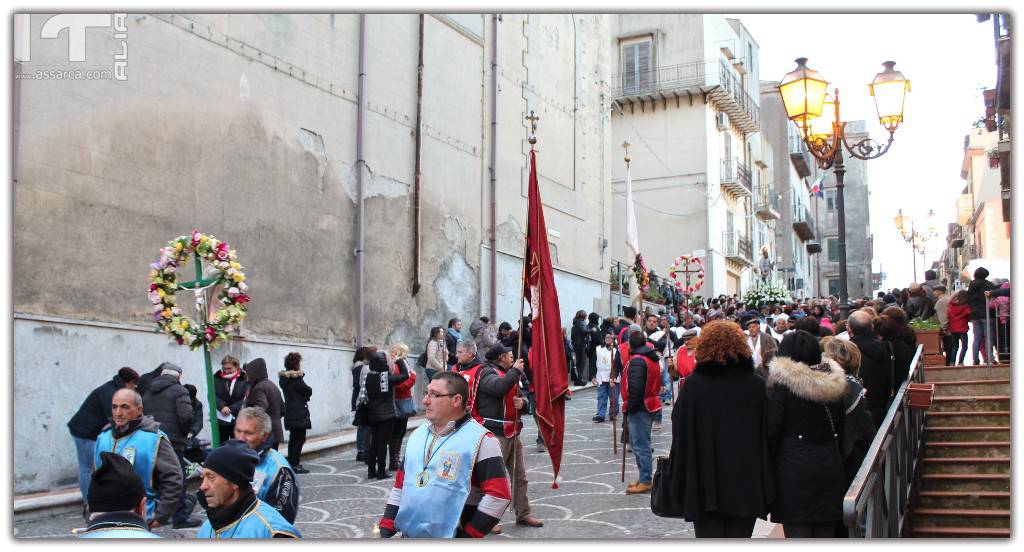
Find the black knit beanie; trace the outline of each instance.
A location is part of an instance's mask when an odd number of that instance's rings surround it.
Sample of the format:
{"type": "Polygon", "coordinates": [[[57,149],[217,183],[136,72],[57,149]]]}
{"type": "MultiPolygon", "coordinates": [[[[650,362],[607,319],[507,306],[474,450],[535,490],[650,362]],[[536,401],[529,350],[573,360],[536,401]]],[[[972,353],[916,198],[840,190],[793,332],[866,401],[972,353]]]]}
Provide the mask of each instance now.
{"type": "Polygon", "coordinates": [[[143,483],[128,460],[118,454],[105,451],[100,453],[100,466],[92,473],[87,495],[87,501],[90,512],[108,512],[129,511],[138,506],[141,500],[145,495],[145,488],[143,483]]]}
{"type": "Polygon", "coordinates": [[[204,462],[204,467],[215,472],[231,482],[243,488],[250,485],[254,477],[255,469],[259,462],[259,456],[243,441],[231,439],[218,448],[214,449],[204,462]]]}
{"type": "Polygon", "coordinates": [[[387,357],[384,352],[377,352],[370,355],[369,360],[369,367],[372,371],[381,372],[389,372],[387,357]]]}

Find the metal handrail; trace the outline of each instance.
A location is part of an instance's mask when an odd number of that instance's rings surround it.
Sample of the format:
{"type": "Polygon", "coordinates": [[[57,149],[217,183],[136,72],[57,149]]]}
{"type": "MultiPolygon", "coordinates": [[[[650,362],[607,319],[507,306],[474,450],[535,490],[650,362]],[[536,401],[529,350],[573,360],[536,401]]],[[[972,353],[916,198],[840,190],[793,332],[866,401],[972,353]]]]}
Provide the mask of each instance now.
{"type": "Polygon", "coordinates": [[[888,411],[879,428],[864,459],[843,500],[843,520],[849,531],[849,538],[884,538],[900,536],[907,517],[913,482],[923,450],[926,414],[925,410],[909,409],[906,399],[909,385],[913,383],[924,383],[924,371],[922,363],[923,345],[918,345],[910,366],[910,373],[897,392],[888,411]]]}

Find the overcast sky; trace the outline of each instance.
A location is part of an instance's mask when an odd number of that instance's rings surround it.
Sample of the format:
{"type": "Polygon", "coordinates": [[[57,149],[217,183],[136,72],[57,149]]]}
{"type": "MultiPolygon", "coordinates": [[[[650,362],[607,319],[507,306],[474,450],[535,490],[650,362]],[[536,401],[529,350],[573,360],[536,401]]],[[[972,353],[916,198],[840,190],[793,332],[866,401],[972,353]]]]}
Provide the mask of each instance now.
{"type": "MultiPolygon", "coordinates": [[[[956,219],[955,201],[966,182],[960,178],[964,136],[984,111],[982,89],[995,86],[996,72],[992,21],[978,23],[974,14],[844,14],[795,15],[791,14],[737,14],[760,46],[759,72],[761,80],[779,80],[796,66],[794,59],[802,56],[831,83],[829,89],[839,88],[843,120],[866,120],[875,140],[887,139],[887,133],[879,124],[867,85],[882,68],[881,62],[891,59],[912,85],[905,117],[890,151],[883,157],[866,163],[871,194],[870,221],[874,242],[874,270],[887,273],[882,287],[906,286],[914,277],[909,245],[901,239],[892,221],[899,209],[923,222],[929,209],[935,209],[940,236],[928,243],[926,261],[929,267],[943,252],[946,225],[956,219]]],[[[923,269],[918,255],[918,280],[923,279],[923,269]]],[[[848,230],[860,221],[847,220],[848,230]]]]}

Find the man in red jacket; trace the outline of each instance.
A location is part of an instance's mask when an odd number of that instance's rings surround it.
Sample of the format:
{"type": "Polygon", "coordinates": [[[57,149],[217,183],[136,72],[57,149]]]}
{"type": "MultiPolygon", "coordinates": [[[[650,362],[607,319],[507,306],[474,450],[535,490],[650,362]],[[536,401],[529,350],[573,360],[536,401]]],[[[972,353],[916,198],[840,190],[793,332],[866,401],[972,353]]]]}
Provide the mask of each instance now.
{"type": "Polygon", "coordinates": [[[629,336],[631,356],[621,380],[623,397],[628,401],[624,409],[627,415],[630,444],[635,456],[639,472],[639,480],[630,485],[626,490],[626,494],[638,494],[651,492],[652,484],[652,463],[653,451],[651,443],[651,432],[655,414],[661,411],[662,406],[659,394],[661,383],[661,368],[658,354],[647,340],[643,331],[632,331],[629,336]]]}

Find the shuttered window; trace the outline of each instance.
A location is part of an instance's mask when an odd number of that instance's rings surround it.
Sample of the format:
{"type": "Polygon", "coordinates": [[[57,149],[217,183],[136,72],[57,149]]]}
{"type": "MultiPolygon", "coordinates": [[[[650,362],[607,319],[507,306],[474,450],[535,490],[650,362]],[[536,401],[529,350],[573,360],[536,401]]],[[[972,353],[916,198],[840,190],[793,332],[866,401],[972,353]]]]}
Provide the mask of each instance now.
{"type": "Polygon", "coordinates": [[[647,93],[651,91],[652,80],[651,55],[651,40],[622,45],[623,81],[624,94],[632,94],[647,93]]]}

